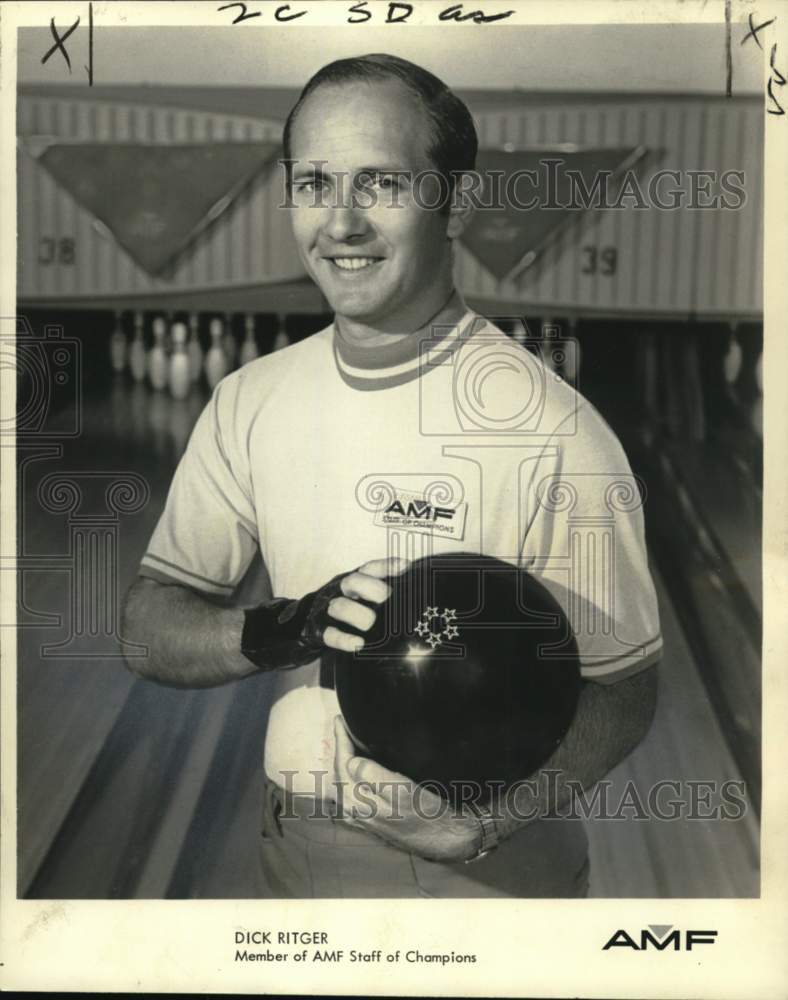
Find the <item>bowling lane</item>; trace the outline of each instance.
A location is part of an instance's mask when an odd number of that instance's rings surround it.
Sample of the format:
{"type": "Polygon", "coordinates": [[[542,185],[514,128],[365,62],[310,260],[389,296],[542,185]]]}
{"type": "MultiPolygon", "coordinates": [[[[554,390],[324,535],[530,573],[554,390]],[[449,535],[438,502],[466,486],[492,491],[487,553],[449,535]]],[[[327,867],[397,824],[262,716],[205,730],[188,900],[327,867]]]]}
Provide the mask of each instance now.
{"type": "MultiPolygon", "coordinates": [[[[689,818],[689,809],[693,794],[693,782],[713,782],[718,789],[723,782],[742,780],[702,681],[665,584],[652,559],[652,570],[659,599],[664,645],[657,712],[649,733],[635,751],[609,774],[611,813],[615,812],[631,785],[643,801],[659,782],[678,782],[680,791],[660,794],[662,804],[673,798],[683,801],[683,814],[675,819],[633,819],[635,808],[621,810],[628,820],[596,818],[586,823],[591,847],[592,870],[590,895],[594,897],[657,897],[716,898],[757,896],[759,892],[758,823],[752,802],[747,798],[745,816],[735,820],[689,818]]],[[[711,795],[712,807],[698,807],[699,814],[707,813],[720,801],[718,791],[711,795]]]]}
{"type": "MultiPolygon", "coordinates": [[[[99,606],[116,617],[118,600],[135,576],[139,560],[160,513],[175,464],[208,393],[198,389],[188,400],[176,402],[120,375],[82,398],[82,434],[65,444],[62,457],[42,449],[19,450],[21,564],[28,566],[20,576],[22,628],[18,632],[19,792],[19,886],[22,893],[31,882],[89,775],[135,683],[120,659],[116,635],[84,634],[72,649],[62,644],[74,641],[75,613],[84,583],[73,558],[75,515],[87,518],[100,534],[108,513],[103,495],[108,482],[124,482],[135,476],[146,483],[151,497],[137,514],[117,516],[115,546],[117,558],[115,584],[96,596],[99,606]],[[43,508],[40,487],[50,476],[57,476],[65,491],[76,490],[81,497],[80,508],[70,514],[43,508]]],[[[85,857],[84,871],[90,869],[90,859],[85,857]]]]}
{"type": "Polygon", "coordinates": [[[728,566],[723,567],[732,582],[744,586],[744,596],[751,604],[758,619],[762,613],[761,538],[762,493],[751,469],[736,452],[721,442],[701,445],[673,443],[668,450],[680,477],[698,509],[702,510],[704,520],[721,557],[728,566]]]}

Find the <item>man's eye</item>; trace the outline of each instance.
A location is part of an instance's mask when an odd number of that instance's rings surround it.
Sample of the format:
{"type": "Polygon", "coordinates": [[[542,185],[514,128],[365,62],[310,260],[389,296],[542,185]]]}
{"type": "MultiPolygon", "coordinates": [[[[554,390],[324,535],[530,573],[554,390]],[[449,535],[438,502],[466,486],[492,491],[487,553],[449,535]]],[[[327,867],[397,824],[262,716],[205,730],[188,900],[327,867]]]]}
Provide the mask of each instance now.
{"type": "Polygon", "coordinates": [[[362,186],[369,187],[380,190],[388,190],[399,189],[400,185],[400,178],[395,174],[390,174],[380,173],[378,174],[366,174],[361,176],[360,181],[362,186]]]}
{"type": "Polygon", "coordinates": [[[310,179],[306,180],[295,181],[293,184],[293,191],[297,193],[309,194],[323,190],[324,184],[320,179],[310,179]]]}

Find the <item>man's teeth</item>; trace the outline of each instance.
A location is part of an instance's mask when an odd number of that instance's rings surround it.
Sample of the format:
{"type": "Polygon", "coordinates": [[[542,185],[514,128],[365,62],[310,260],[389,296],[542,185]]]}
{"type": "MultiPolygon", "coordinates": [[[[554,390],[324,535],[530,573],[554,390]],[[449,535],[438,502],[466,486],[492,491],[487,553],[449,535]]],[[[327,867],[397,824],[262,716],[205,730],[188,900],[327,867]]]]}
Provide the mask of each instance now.
{"type": "Polygon", "coordinates": [[[342,269],[351,270],[359,270],[377,262],[377,258],[369,257],[354,257],[352,258],[333,258],[334,264],[342,269]]]}

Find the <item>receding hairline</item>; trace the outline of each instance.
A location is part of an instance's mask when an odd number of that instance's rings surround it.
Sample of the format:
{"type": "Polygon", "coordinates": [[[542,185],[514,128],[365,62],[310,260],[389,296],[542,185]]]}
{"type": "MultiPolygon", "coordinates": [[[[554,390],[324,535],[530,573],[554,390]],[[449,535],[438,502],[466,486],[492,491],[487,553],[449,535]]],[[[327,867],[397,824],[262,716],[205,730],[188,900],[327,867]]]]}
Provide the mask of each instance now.
{"type": "Polygon", "coordinates": [[[310,101],[324,91],[352,88],[358,90],[365,88],[370,91],[383,89],[393,93],[397,91],[404,97],[421,119],[422,129],[423,153],[426,160],[432,163],[434,158],[429,154],[434,142],[433,122],[428,109],[423,99],[401,79],[393,75],[376,78],[362,78],[343,80],[328,80],[319,82],[294,109],[294,113],[290,123],[290,155],[293,155],[293,141],[298,123],[310,101]]]}

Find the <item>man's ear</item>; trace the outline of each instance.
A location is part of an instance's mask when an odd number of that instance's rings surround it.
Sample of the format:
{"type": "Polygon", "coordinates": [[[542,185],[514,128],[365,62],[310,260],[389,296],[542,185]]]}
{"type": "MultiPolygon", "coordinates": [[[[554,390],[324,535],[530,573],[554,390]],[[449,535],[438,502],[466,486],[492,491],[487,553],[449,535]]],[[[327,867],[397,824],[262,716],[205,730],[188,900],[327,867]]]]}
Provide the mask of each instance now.
{"type": "Polygon", "coordinates": [[[449,239],[455,239],[462,235],[472,220],[475,208],[474,202],[471,195],[474,188],[472,174],[461,174],[456,177],[454,188],[450,201],[449,218],[447,228],[447,235],[449,239]]]}

